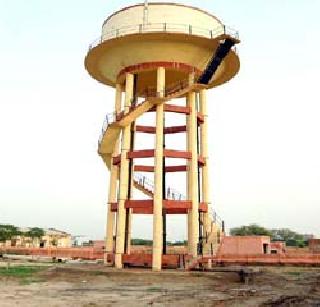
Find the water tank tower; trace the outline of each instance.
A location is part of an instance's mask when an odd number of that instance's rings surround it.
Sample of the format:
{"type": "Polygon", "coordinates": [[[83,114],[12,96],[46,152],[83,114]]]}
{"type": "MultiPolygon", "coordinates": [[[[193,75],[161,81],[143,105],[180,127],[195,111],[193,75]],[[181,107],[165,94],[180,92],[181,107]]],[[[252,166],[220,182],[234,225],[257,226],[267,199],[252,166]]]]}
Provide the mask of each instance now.
{"type": "Polygon", "coordinates": [[[85,66],[90,75],[98,81],[115,89],[115,98],[108,108],[114,111],[107,114],[98,146],[98,152],[110,171],[106,241],[106,260],[114,264],[118,269],[136,259],[130,250],[131,228],[131,221],[135,214],[153,214],[153,237],[152,256],[146,254],[144,262],[149,262],[154,270],[159,270],[170,260],[166,254],[166,217],[170,214],[186,214],[188,223],[187,252],[190,258],[197,258],[199,254],[209,254],[213,252],[223,230],[215,217],[210,214],[207,141],[208,135],[207,90],[226,83],[238,73],[240,64],[235,45],[239,43],[238,33],[224,25],[217,17],[199,8],[173,3],[150,3],[146,2],[121,9],[108,17],[103,23],[101,36],[89,48],[85,61],[85,66]],[[185,173],[186,180],[186,197],[177,192],[166,184],[166,176],[177,172],[185,173]],[[154,147],[136,150],[135,141],[139,134],[154,134],[154,147]],[[166,139],[174,137],[186,138],[186,148],[173,149],[166,146],[166,139]],[[168,112],[184,118],[184,125],[174,126],[165,125],[168,112]],[[137,125],[136,120],[143,121],[144,116],[154,111],[155,117],[153,125],[137,125]],[[147,195],[146,199],[134,199],[133,194],[135,188],[147,195]],[[153,158],[153,165],[142,165],[143,158],[153,158]],[[176,159],[185,163],[173,165],[166,163],[168,159],[176,159]],[[177,98],[183,99],[184,105],[174,103],[177,98]]]}

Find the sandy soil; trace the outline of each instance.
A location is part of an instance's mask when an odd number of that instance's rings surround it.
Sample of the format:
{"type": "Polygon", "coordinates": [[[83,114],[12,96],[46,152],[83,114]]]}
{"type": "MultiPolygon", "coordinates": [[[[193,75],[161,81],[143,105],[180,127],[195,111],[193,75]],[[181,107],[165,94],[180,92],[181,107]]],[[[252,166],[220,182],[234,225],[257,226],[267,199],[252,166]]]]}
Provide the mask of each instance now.
{"type": "Polygon", "coordinates": [[[166,271],[162,273],[153,273],[148,270],[129,269],[121,272],[96,264],[63,264],[47,266],[27,279],[13,277],[0,277],[0,307],[22,306],[26,307],[33,306],[143,306],[151,305],[158,306],[309,306],[320,306],[320,269],[300,268],[263,268],[264,272],[256,276],[253,282],[248,285],[239,282],[238,274],[231,273],[192,273],[177,271],[166,271]]]}

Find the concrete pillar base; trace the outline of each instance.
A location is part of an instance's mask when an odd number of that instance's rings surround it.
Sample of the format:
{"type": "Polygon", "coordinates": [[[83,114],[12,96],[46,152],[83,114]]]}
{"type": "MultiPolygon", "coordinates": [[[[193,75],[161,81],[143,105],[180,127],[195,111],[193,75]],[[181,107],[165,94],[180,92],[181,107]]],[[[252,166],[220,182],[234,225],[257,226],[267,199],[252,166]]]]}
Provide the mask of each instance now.
{"type": "Polygon", "coordinates": [[[154,272],[161,272],[161,268],[157,268],[153,267],[152,270],[154,272]]]}
{"type": "Polygon", "coordinates": [[[115,268],[120,269],[124,268],[123,267],[122,262],[122,254],[115,254],[115,268]]]}

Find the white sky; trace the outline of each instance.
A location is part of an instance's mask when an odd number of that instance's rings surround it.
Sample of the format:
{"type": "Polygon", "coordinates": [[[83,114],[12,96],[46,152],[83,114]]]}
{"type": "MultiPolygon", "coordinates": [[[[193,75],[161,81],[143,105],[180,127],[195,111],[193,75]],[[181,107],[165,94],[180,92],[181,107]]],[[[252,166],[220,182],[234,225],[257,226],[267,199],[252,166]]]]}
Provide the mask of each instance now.
{"type": "MultiPolygon", "coordinates": [[[[83,62],[89,43],[97,37],[103,20],[116,9],[134,3],[133,1],[86,1],[0,0],[0,223],[10,223],[22,226],[56,227],[78,235],[86,235],[101,239],[104,235],[108,173],[97,153],[97,142],[104,116],[113,109],[113,91],[91,79],[84,68],[83,62]]],[[[211,195],[216,209],[230,227],[256,222],[268,227],[289,227],[302,232],[320,234],[320,144],[319,140],[320,124],[319,73],[320,1],[316,0],[221,0],[209,1],[183,1],[187,4],[199,6],[221,17],[224,22],[240,31],[242,42],[240,46],[241,72],[229,83],[209,92],[211,195]]],[[[170,220],[169,239],[184,239],[186,222],[180,216],[170,220]]],[[[135,218],[134,237],[151,237],[151,222],[150,218],[135,218]]]]}

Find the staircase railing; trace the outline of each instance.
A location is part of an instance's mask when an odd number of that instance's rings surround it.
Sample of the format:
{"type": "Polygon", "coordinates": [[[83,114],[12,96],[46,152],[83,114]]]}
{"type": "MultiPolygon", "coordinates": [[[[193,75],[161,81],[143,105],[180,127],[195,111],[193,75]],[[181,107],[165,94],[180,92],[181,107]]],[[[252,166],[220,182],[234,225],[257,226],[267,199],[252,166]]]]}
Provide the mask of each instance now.
{"type": "Polygon", "coordinates": [[[104,119],[101,131],[101,133],[98,140],[98,145],[100,145],[104,136],[105,133],[109,125],[117,121],[117,112],[110,112],[112,113],[107,113],[104,119]]]}
{"type": "MultiPolygon", "coordinates": [[[[149,178],[140,173],[135,173],[134,176],[134,181],[147,191],[153,194],[154,192],[154,182],[149,178]]],[[[169,186],[167,186],[166,189],[166,199],[171,200],[187,200],[186,196],[169,186]]],[[[223,221],[221,217],[217,214],[215,210],[211,207],[209,212],[211,216],[212,220],[213,224],[214,222],[221,230],[223,221]]]]}
{"type": "MultiPolygon", "coordinates": [[[[107,113],[103,122],[101,133],[98,140],[98,147],[101,143],[108,126],[117,121],[121,119],[124,115],[124,111],[123,110],[119,112],[113,111],[115,112],[107,113]]],[[[166,87],[165,91],[164,96],[167,97],[176,93],[184,89],[188,86],[189,82],[187,78],[183,80],[179,81],[171,84],[166,87]]],[[[146,99],[150,98],[154,98],[159,96],[155,87],[146,87],[145,89],[137,93],[137,97],[145,97],[146,99]]],[[[143,100],[138,103],[135,104],[130,107],[129,112],[144,102],[146,100],[143,100]]]]}
{"type": "MultiPolygon", "coordinates": [[[[135,173],[134,176],[134,181],[138,184],[144,189],[149,192],[153,194],[154,192],[154,182],[149,178],[145,176],[140,173],[135,173]]],[[[178,191],[169,186],[167,186],[166,189],[166,199],[171,200],[186,200],[186,197],[178,191]]]]}
{"type": "Polygon", "coordinates": [[[139,185],[145,190],[153,194],[154,192],[154,185],[153,181],[149,179],[149,178],[145,176],[140,173],[134,173],[134,181],[139,185]]]}
{"type": "Polygon", "coordinates": [[[217,226],[219,226],[220,229],[222,229],[223,220],[222,219],[211,206],[210,212],[212,220],[217,226]]]}
{"type": "Polygon", "coordinates": [[[117,28],[104,33],[97,39],[92,42],[89,46],[89,51],[104,42],[108,40],[131,34],[148,33],[160,32],[175,33],[187,34],[192,35],[199,36],[211,39],[217,38],[221,35],[227,35],[235,39],[239,39],[239,32],[227,26],[220,24],[213,29],[208,29],[195,26],[188,24],[162,23],[150,23],[145,25],[141,24],[128,25],[117,28]]]}

